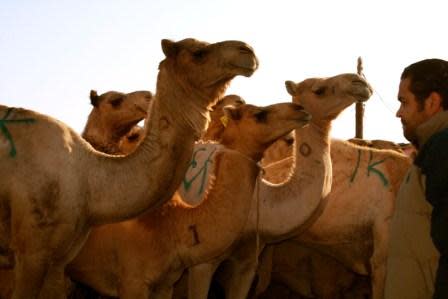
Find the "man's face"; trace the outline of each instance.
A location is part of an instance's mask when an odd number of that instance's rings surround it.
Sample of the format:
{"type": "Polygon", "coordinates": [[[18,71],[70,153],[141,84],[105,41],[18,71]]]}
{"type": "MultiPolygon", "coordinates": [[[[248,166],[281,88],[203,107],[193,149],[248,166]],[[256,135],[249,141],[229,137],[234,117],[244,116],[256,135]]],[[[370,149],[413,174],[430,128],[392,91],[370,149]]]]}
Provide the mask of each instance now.
{"type": "Polygon", "coordinates": [[[412,143],[417,145],[417,140],[416,131],[417,127],[426,121],[430,118],[426,110],[426,104],[422,108],[419,104],[414,94],[410,90],[410,78],[406,78],[401,81],[399,86],[398,99],[400,102],[400,106],[396,114],[401,120],[403,128],[403,133],[406,139],[412,143]]]}

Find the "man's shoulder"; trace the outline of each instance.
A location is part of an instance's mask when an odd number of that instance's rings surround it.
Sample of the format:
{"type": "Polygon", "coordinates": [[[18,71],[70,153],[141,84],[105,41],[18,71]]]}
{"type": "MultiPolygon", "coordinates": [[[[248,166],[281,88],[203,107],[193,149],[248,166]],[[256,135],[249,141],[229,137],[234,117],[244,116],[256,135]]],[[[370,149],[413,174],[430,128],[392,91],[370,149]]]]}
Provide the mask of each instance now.
{"type": "Polygon", "coordinates": [[[414,162],[416,165],[422,168],[425,168],[425,165],[429,164],[438,163],[442,161],[448,161],[448,127],[438,132],[431,136],[422,148],[420,149],[414,162]]]}
{"type": "Polygon", "coordinates": [[[443,146],[448,146],[448,128],[446,128],[436,133],[430,137],[425,147],[427,146],[429,148],[438,148],[443,146]]]}

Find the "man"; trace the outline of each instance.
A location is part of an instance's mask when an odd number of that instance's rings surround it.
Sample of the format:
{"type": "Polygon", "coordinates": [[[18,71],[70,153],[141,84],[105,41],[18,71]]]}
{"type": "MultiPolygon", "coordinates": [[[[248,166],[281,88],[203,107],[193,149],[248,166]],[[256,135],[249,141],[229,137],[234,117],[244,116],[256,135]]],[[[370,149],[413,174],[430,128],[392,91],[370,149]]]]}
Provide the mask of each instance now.
{"type": "Polygon", "coordinates": [[[417,156],[401,186],[397,198],[395,210],[391,223],[390,239],[385,290],[385,299],[448,299],[448,293],[448,62],[440,59],[426,59],[410,65],[402,73],[398,96],[400,107],[396,114],[402,121],[404,135],[417,149],[417,156]]]}

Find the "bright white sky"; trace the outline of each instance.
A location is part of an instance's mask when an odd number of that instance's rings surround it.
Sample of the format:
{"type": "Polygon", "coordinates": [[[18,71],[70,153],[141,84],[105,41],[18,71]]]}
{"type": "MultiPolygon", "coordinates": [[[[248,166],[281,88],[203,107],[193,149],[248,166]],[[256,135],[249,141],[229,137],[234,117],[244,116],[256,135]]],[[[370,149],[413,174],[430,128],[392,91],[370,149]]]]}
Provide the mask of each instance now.
{"type": "MultiPolygon", "coordinates": [[[[291,100],[284,86],[284,80],[301,81],[309,77],[324,77],[346,72],[356,72],[356,60],[359,55],[364,59],[364,73],[376,92],[365,107],[364,134],[365,139],[386,139],[404,143],[400,121],[394,116],[399,103],[396,99],[400,74],[404,67],[418,60],[434,57],[448,59],[447,10],[441,1],[393,1],[331,0],[325,1],[249,0],[228,0],[224,1],[200,0],[177,1],[133,0],[79,0],[75,1],[57,0],[0,0],[0,103],[32,109],[63,121],[78,132],[82,131],[90,109],[89,91],[94,88],[100,93],[110,90],[127,92],[143,89],[154,91],[158,63],[163,57],[159,41],[164,38],[178,40],[191,37],[210,42],[234,39],[245,41],[253,46],[260,61],[260,68],[251,78],[237,77],[227,92],[241,95],[249,103],[262,105],[291,100]]],[[[342,114],[334,124],[332,134],[336,138],[352,138],[355,132],[354,107],[342,114]]]]}

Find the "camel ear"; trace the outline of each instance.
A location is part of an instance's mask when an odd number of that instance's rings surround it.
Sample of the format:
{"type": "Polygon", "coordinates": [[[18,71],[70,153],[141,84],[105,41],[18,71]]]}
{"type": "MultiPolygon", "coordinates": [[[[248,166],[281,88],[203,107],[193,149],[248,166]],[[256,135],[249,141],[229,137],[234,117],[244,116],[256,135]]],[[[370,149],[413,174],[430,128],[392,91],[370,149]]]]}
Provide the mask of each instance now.
{"type": "Polygon", "coordinates": [[[90,92],[90,96],[91,104],[95,107],[97,107],[98,103],[99,97],[96,90],[91,90],[90,92]]]}
{"type": "Polygon", "coordinates": [[[292,81],[285,81],[285,85],[288,93],[293,96],[294,96],[296,92],[296,88],[295,88],[296,86],[294,82],[292,81]]]}
{"type": "Polygon", "coordinates": [[[223,107],[224,115],[226,117],[229,119],[235,120],[236,121],[240,119],[241,119],[241,112],[239,108],[230,105],[228,106],[223,107]]]}
{"type": "Polygon", "coordinates": [[[176,43],[170,40],[166,39],[162,39],[161,44],[163,52],[164,53],[166,57],[172,57],[176,55],[178,51],[178,48],[176,43]]]}

